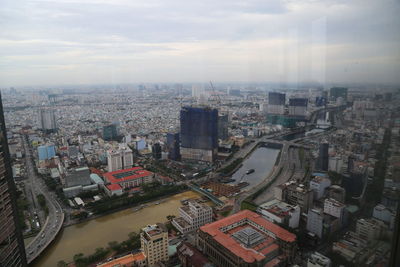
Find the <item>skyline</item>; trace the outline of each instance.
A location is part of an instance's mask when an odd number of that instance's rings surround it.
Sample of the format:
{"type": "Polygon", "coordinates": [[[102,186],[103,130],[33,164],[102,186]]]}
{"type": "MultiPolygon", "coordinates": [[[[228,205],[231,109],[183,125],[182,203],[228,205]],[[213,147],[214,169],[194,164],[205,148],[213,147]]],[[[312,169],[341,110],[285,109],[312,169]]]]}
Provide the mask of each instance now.
{"type": "Polygon", "coordinates": [[[396,16],[400,10],[400,1],[326,1],[322,3],[315,1],[248,1],[244,3],[225,1],[188,3],[184,1],[149,1],[143,3],[120,0],[111,3],[101,0],[89,0],[84,4],[74,0],[63,0],[56,3],[45,1],[29,1],[24,5],[8,0],[0,8],[2,30],[0,34],[0,53],[2,60],[0,67],[0,87],[27,86],[141,83],[185,83],[211,80],[217,82],[293,83],[314,82],[322,84],[332,83],[399,84],[400,59],[399,36],[400,21],[396,16]]]}

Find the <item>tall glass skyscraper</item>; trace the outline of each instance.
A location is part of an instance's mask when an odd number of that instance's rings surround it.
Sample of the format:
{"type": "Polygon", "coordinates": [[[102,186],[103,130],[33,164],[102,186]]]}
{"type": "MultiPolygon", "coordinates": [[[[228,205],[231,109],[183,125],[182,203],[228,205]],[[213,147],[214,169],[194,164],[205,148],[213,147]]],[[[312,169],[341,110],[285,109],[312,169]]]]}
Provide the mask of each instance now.
{"type": "Polygon", "coordinates": [[[183,107],[180,113],[180,121],[181,155],[183,159],[190,159],[204,161],[213,161],[216,155],[218,146],[218,110],[208,107],[183,107]]]}
{"type": "Polygon", "coordinates": [[[0,266],[27,266],[26,257],[22,235],[18,220],[18,216],[16,200],[16,189],[12,175],[8,145],[2,103],[0,94],[0,266]]]}

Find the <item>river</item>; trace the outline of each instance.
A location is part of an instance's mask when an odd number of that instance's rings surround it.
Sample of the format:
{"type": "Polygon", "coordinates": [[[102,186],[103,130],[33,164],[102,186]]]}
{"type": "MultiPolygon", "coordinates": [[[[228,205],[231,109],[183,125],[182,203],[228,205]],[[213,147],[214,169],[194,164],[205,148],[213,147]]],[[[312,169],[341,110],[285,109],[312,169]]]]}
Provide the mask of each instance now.
{"type": "Polygon", "coordinates": [[[83,253],[86,255],[93,253],[97,247],[106,247],[109,242],[114,241],[122,241],[127,239],[130,232],[138,232],[143,227],[148,224],[167,221],[166,215],[178,215],[178,209],[181,205],[180,200],[187,198],[201,197],[200,195],[191,191],[186,191],[163,200],[159,205],[152,204],[138,211],[133,211],[133,208],[127,209],[107,215],[82,223],[70,226],[63,229],[54,241],[44,252],[42,256],[35,260],[32,266],[39,267],[50,267],[57,266],[58,261],[63,260],[67,262],[72,261],[74,255],[78,253],[83,253]]]}
{"type": "Polygon", "coordinates": [[[271,171],[276,161],[276,159],[279,153],[280,149],[269,148],[261,146],[256,149],[243,163],[241,167],[234,173],[232,177],[235,181],[231,184],[237,184],[241,182],[246,182],[250,185],[244,189],[248,190],[257,185],[263,181],[268,175],[271,171]],[[252,169],[256,170],[250,174],[246,174],[246,170],[252,169]]]}

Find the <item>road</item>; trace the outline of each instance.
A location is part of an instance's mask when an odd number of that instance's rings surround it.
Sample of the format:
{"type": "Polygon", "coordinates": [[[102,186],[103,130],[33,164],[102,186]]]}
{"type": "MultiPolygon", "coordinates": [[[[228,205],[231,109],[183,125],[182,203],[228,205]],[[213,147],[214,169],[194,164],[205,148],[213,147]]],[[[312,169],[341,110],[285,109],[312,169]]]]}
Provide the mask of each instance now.
{"type": "MultiPolygon", "coordinates": [[[[32,151],[27,142],[26,137],[23,138],[26,158],[27,184],[29,185],[25,190],[30,190],[33,197],[33,201],[35,201],[36,195],[41,194],[45,197],[49,212],[46,218],[43,212],[38,212],[42,217],[42,227],[37,236],[33,239],[31,243],[26,246],[26,250],[28,263],[32,262],[51,242],[56,236],[62,227],[64,219],[64,213],[54,194],[54,193],[48,191],[47,187],[42,179],[36,175],[32,161],[33,158],[32,151]]],[[[39,207],[36,203],[37,210],[39,207]]]]}

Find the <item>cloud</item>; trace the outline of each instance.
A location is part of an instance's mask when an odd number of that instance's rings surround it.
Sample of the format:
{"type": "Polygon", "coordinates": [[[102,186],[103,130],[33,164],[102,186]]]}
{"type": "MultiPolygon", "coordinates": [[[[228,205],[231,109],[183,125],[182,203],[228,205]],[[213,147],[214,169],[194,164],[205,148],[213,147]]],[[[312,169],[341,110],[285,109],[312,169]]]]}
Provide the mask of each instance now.
{"type": "Polygon", "coordinates": [[[286,1],[282,0],[260,1],[210,1],[153,0],[143,1],[119,0],[91,0],[27,1],[23,4],[19,1],[6,0],[0,7],[0,86],[118,82],[172,82],[213,80],[218,81],[291,81],[316,80],[320,82],[380,82],[395,83],[400,81],[395,71],[400,72],[399,27],[400,2],[388,0],[376,1],[371,0],[341,1],[286,1]]]}

